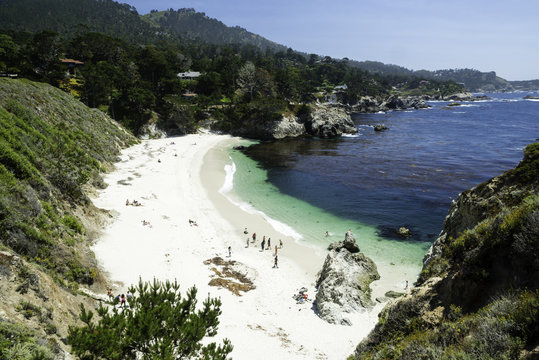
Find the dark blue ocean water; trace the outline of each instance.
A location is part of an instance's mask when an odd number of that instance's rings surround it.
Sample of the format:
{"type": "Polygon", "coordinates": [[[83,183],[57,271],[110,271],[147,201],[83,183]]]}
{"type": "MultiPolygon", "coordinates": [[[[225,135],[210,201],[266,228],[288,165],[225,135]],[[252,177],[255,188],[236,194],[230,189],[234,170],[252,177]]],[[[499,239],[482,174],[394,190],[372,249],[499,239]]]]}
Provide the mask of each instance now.
{"type": "Polygon", "coordinates": [[[521,158],[523,147],[539,139],[539,101],[522,100],[527,93],[487,94],[493,100],[467,103],[446,111],[447,102],[433,102],[431,109],[371,114],[360,114],[353,116],[359,131],[358,136],[341,138],[336,140],[306,139],[259,143],[248,148],[245,153],[267,171],[267,180],[282,193],[304,201],[338,217],[374,226],[381,236],[391,236],[389,229],[405,226],[412,228],[415,241],[432,241],[440,231],[451,202],[462,192],[517,165],[521,158]],[[373,125],[384,123],[390,130],[378,133],[373,130],[373,125]]]}

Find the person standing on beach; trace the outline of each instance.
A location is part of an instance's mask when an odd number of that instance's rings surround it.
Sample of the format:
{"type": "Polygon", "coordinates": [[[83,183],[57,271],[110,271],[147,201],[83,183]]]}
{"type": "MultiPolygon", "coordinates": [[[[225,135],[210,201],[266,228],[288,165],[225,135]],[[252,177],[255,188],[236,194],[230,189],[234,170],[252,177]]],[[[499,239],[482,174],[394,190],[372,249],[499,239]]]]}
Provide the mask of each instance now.
{"type": "Polygon", "coordinates": [[[265,237],[262,241],[261,246],[261,250],[263,251],[264,250],[265,242],[265,237]]]}
{"type": "Polygon", "coordinates": [[[253,243],[257,242],[256,241],[256,233],[253,233],[252,236],[253,243]]]}
{"type": "Polygon", "coordinates": [[[267,249],[269,250],[271,247],[271,238],[268,238],[268,242],[267,249]]]}
{"type": "Polygon", "coordinates": [[[231,246],[228,246],[228,253],[229,255],[227,256],[231,257],[231,246]]]}
{"type": "Polygon", "coordinates": [[[275,246],[275,250],[274,248],[275,253],[274,256],[278,256],[277,255],[278,248],[276,244],[275,246]]]}
{"type": "Polygon", "coordinates": [[[246,240],[246,245],[248,246],[246,246],[248,249],[249,245],[249,240],[250,240],[248,236],[246,240]]]}
{"type": "Polygon", "coordinates": [[[278,268],[278,257],[279,256],[275,255],[274,260],[274,264],[273,268],[278,268]]]}
{"type": "Polygon", "coordinates": [[[283,247],[283,243],[281,239],[279,240],[280,246],[281,249],[283,247]]]}

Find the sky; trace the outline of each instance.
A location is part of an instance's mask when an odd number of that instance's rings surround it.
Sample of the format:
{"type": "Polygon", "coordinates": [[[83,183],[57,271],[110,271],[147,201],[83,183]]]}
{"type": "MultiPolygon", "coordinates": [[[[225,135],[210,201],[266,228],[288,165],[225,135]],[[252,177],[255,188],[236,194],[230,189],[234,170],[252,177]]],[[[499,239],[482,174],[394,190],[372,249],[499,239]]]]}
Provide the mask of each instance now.
{"type": "Polygon", "coordinates": [[[140,14],[147,14],[153,9],[160,10],[186,8],[192,8],[220,21],[229,26],[239,26],[273,41],[299,51],[337,58],[347,58],[360,61],[369,60],[398,65],[415,70],[425,69],[429,70],[463,68],[471,68],[483,71],[496,71],[497,75],[508,80],[522,80],[539,79],[539,0],[327,0],[116,0],[134,6],[140,14]]]}

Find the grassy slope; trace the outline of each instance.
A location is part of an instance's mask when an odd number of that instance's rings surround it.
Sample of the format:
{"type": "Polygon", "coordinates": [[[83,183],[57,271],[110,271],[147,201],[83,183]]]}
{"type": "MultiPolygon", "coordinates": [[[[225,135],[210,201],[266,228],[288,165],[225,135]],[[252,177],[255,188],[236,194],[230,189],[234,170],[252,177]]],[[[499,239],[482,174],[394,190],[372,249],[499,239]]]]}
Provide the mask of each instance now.
{"type": "MultiPolygon", "coordinates": [[[[1,300],[0,335],[31,340],[31,333],[57,333],[65,335],[65,323],[72,323],[75,313],[73,307],[81,301],[75,301],[78,285],[83,284],[92,285],[100,276],[92,254],[88,248],[89,231],[85,224],[91,224],[93,215],[98,213],[85,193],[92,187],[104,186],[100,175],[118,156],[120,149],[136,142],[135,138],[102,112],[87,107],[67,94],[49,85],[22,80],[0,78],[0,251],[0,278],[1,300]],[[39,314],[40,322],[36,322],[32,314],[39,314]],[[13,308],[19,309],[19,315],[13,312],[13,308]],[[13,326],[12,321],[24,323],[13,326]],[[23,300],[13,300],[21,296],[23,300]],[[56,306],[63,308],[60,312],[56,306]]],[[[5,348],[17,343],[0,341],[0,359],[5,348]]],[[[28,351],[27,347],[21,345],[17,351],[28,351]]]]}

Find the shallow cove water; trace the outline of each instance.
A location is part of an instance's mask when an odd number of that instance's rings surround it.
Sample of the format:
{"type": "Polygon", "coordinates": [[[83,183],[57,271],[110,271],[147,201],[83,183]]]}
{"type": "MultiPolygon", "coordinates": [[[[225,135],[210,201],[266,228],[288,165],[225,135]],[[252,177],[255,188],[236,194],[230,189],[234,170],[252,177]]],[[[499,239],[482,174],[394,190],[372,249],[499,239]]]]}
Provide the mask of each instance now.
{"type": "Polygon", "coordinates": [[[528,93],[488,94],[493,100],[467,103],[447,109],[447,102],[433,102],[431,109],[373,114],[360,114],[352,116],[359,131],[358,135],[333,140],[303,139],[255,143],[242,151],[231,150],[230,154],[235,166],[233,189],[243,203],[266,214],[280,230],[289,233],[305,244],[324,247],[330,242],[342,240],[346,231],[352,229],[362,251],[380,266],[392,267],[402,274],[401,281],[394,286],[401,286],[405,279],[413,281],[420,269],[423,256],[441,228],[451,202],[461,192],[474,186],[515,166],[522,157],[522,148],[539,138],[539,102],[521,99],[528,93]],[[404,225],[412,230],[413,236],[407,240],[396,237],[393,231],[404,225]],[[375,133],[373,125],[384,123],[390,130],[375,133]]]}

